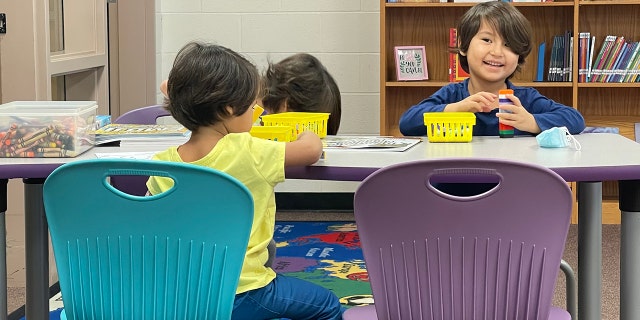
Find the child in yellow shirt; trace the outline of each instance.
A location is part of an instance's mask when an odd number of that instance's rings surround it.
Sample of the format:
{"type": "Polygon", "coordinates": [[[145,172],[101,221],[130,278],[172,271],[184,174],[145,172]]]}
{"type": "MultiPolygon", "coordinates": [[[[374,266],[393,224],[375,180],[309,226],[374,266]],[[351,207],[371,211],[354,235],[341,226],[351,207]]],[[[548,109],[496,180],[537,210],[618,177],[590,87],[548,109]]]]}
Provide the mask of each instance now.
{"type": "MultiPolygon", "coordinates": [[[[256,67],[236,52],[221,46],[194,42],[186,45],[178,54],[169,76],[167,90],[167,107],[173,117],[192,132],[190,139],[183,145],[169,148],[153,157],[159,160],[183,162],[206,166],[226,172],[241,181],[251,192],[254,198],[254,221],[235,299],[232,319],[268,319],[279,318],[302,319],[342,319],[342,308],[336,296],[329,290],[306,281],[277,274],[265,264],[268,258],[267,246],[273,237],[275,222],[275,203],[274,186],[284,180],[284,166],[302,166],[312,164],[319,160],[322,150],[322,142],[314,132],[303,132],[296,141],[285,143],[254,138],[249,134],[252,124],[253,107],[260,92],[260,77],[256,67]]],[[[166,178],[152,176],[147,183],[150,194],[157,194],[169,188],[166,178]]]]}

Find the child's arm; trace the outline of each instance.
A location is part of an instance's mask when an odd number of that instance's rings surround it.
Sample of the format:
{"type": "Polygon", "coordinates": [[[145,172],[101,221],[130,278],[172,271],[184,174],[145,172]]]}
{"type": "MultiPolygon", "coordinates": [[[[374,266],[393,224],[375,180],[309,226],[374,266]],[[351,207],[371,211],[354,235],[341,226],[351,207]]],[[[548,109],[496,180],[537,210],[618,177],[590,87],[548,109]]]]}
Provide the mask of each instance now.
{"type": "Polygon", "coordinates": [[[297,140],[286,143],[285,150],[285,166],[300,166],[311,165],[319,160],[323,149],[322,142],[318,136],[314,133],[309,131],[305,131],[298,136],[297,140]]]}

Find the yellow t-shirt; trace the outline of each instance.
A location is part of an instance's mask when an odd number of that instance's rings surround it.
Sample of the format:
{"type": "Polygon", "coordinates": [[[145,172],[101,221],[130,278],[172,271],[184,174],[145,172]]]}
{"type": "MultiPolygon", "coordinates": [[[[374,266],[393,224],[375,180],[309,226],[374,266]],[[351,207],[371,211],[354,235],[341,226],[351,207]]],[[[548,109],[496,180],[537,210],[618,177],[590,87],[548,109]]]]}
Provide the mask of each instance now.
{"type": "MultiPolygon", "coordinates": [[[[255,138],[248,133],[232,133],[224,136],[205,157],[190,163],[220,170],[234,177],[244,184],[250,190],[254,199],[254,218],[248,246],[236,294],[263,287],[272,281],[276,275],[272,269],[264,266],[268,258],[267,246],[273,237],[274,231],[276,210],[274,188],[277,184],[284,181],[284,165],[285,147],[284,143],[255,138]]],[[[171,179],[159,177],[151,177],[147,183],[148,190],[152,194],[157,194],[171,187],[173,183],[171,179]]],[[[177,162],[183,162],[177,151],[177,147],[172,147],[155,155],[153,159],[177,162]]]]}

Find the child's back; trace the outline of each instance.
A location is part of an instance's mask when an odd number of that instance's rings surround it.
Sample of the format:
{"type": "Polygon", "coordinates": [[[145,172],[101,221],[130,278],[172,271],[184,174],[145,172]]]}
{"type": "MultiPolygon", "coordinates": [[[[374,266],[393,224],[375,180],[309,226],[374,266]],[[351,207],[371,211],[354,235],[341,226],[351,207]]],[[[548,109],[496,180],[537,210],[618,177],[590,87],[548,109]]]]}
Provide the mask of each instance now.
{"type": "MultiPolygon", "coordinates": [[[[192,131],[190,139],[184,145],[169,148],[153,157],[158,160],[184,162],[211,167],[230,174],[247,186],[254,198],[254,220],[237,292],[233,314],[233,319],[267,319],[281,317],[327,319],[341,319],[341,308],[337,298],[328,290],[304,281],[278,275],[269,267],[264,265],[268,257],[267,246],[273,237],[276,207],[273,187],[284,180],[284,166],[310,165],[318,160],[322,151],[322,143],[316,134],[309,132],[302,133],[295,142],[285,143],[254,138],[248,133],[253,123],[253,109],[260,86],[259,74],[255,66],[238,54],[224,47],[191,42],[179,52],[170,73],[167,90],[168,96],[168,109],[177,121],[192,131]]],[[[168,189],[172,183],[169,178],[151,177],[147,184],[150,194],[156,194],[168,189]]]]}

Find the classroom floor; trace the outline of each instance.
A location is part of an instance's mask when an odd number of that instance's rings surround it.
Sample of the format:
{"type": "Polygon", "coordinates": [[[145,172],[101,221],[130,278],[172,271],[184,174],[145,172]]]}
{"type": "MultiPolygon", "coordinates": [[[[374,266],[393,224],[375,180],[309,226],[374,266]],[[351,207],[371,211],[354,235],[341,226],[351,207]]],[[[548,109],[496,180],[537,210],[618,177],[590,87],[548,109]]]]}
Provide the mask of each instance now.
{"type": "Polygon", "coordinates": [[[25,297],[25,282],[24,229],[24,216],[21,214],[19,215],[7,213],[6,217],[7,241],[7,284],[8,288],[7,297],[7,309],[9,313],[24,305],[25,297]]]}
{"type": "MultiPolygon", "coordinates": [[[[10,209],[6,215],[7,237],[7,254],[8,312],[10,313],[24,306],[25,298],[24,222],[24,213],[10,209]]],[[[619,263],[619,225],[603,225],[603,255],[602,320],[611,320],[619,318],[619,275],[618,271],[619,263]]],[[[280,221],[353,221],[353,212],[349,211],[285,211],[277,213],[276,219],[280,221]]],[[[571,225],[564,257],[576,271],[578,270],[577,259],[577,230],[576,225],[571,225]]],[[[553,304],[561,306],[565,302],[564,295],[564,281],[560,275],[557,285],[553,304]]],[[[22,199],[8,198],[12,201],[24,204],[22,199]]]]}

